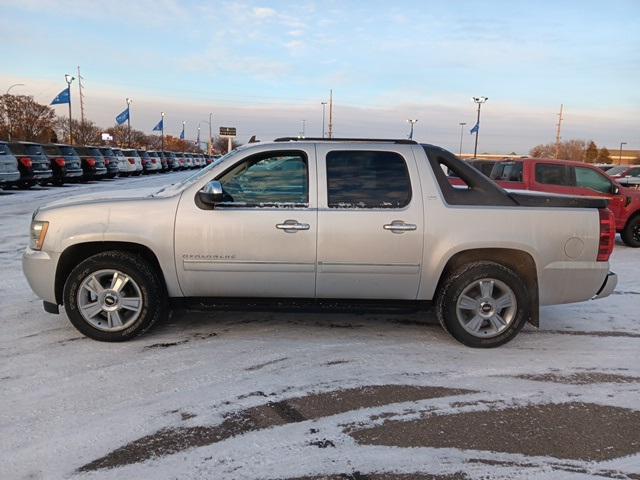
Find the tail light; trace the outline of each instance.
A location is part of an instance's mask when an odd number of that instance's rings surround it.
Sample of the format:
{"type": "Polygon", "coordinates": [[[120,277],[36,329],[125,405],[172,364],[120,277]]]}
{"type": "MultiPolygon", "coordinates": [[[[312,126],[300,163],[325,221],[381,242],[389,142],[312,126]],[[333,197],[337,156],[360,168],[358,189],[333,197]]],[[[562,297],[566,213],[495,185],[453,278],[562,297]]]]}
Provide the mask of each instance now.
{"type": "Polygon", "coordinates": [[[25,168],[32,168],[32,161],[30,157],[20,157],[19,159],[22,164],[25,168]]]}
{"type": "Polygon", "coordinates": [[[135,165],[135,159],[131,158],[128,158],[129,163],[133,165],[135,165]]]}
{"type": "Polygon", "coordinates": [[[152,159],[152,163],[155,164],[156,162],[156,160],[154,159],[152,159]]]}
{"type": "Polygon", "coordinates": [[[65,159],[61,157],[59,157],[54,159],[55,163],[60,167],[65,167],[65,159]]]}
{"type": "Polygon", "coordinates": [[[105,158],[104,161],[105,166],[108,165],[109,165],[109,159],[105,158]]]}
{"type": "Polygon", "coordinates": [[[93,158],[87,158],[87,160],[86,161],[89,167],[94,167],[96,163],[96,160],[93,158]]]}
{"type": "Polygon", "coordinates": [[[602,262],[608,261],[610,256],[613,251],[614,247],[616,229],[615,226],[615,220],[613,214],[609,209],[605,208],[606,209],[599,209],[600,228],[598,256],[597,257],[597,261],[602,262]]]}

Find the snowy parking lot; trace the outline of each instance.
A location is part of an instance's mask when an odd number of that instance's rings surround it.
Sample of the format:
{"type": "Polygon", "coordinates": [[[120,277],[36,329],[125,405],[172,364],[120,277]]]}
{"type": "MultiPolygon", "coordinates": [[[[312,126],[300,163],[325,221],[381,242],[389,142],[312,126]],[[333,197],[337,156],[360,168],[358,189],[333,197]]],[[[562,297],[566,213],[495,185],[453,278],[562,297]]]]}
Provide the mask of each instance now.
{"type": "Polygon", "coordinates": [[[21,273],[20,257],[27,240],[31,213],[38,205],[70,195],[125,188],[157,187],[190,174],[183,172],[65,187],[0,192],[0,478],[59,479],[310,479],[405,480],[640,478],[640,252],[618,243],[610,264],[620,277],[616,291],[608,298],[588,303],[542,308],[540,330],[528,326],[512,343],[494,350],[470,350],[447,336],[430,313],[342,313],[181,311],[140,338],[116,345],[89,340],[77,332],[63,315],[47,315],[21,273]]]}

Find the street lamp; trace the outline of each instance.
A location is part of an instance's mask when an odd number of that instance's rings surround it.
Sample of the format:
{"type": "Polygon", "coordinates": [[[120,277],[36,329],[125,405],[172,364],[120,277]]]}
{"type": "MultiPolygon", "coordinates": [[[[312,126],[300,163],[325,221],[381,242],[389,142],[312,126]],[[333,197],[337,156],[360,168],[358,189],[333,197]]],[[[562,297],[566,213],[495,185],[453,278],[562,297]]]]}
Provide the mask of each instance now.
{"type": "Polygon", "coordinates": [[[620,143],[619,156],[619,165],[621,164],[622,152],[623,145],[625,145],[628,143],[626,142],[622,142],[620,143]]]}
{"type": "Polygon", "coordinates": [[[474,158],[476,158],[477,154],[478,139],[480,118],[481,106],[484,103],[488,100],[488,97],[480,96],[482,97],[473,97],[473,101],[478,105],[477,114],[477,121],[474,127],[476,136],[475,139],[474,154],[474,158]]]}
{"type": "Polygon", "coordinates": [[[463,134],[464,126],[468,123],[464,122],[461,122],[459,123],[460,127],[460,141],[459,152],[459,156],[461,159],[462,152],[463,138],[463,134]]]}
{"type": "Polygon", "coordinates": [[[164,153],[164,120],[165,112],[161,112],[161,149],[164,153]]]}
{"type": "Polygon", "coordinates": [[[209,139],[207,151],[207,154],[210,155],[212,154],[212,118],[213,114],[211,112],[209,115],[209,120],[202,120],[199,122],[206,123],[209,125],[209,139]]]}
{"type": "MultiPolygon", "coordinates": [[[[11,141],[12,128],[11,121],[11,117],[8,105],[5,100],[5,107],[7,116],[8,132],[8,140],[11,141]]],[[[8,88],[5,95],[10,95],[10,90],[15,87],[20,86],[24,86],[24,84],[18,83],[17,83],[8,87],[8,88]]]]}
{"type": "Polygon", "coordinates": [[[413,139],[414,125],[414,124],[418,122],[418,120],[416,119],[407,119],[407,122],[410,123],[410,132],[408,137],[411,141],[413,139]]]}
{"type": "Polygon", "coordinates": [[[68,93],[69,99],[68,103],[69,113],[69,143],[73,145],[72,128],[72,121],[71,98],[71,92],[70,88],[71,84],[75,79],[76,78],[71,75],[67,74],[65,74],[65,80],[68,86],[68,93]]]}
{"type": "Polygon", "coordinates": [[[328,102],[321,102],[322,108],[322,137],[324,140],[325,136],[325,110],[327,103],[328,102]]]}
{"type": "Polygon", "coordinates": [[[130,115],[130,104],[132,103],[132,99],[130,98],[126,98],[127,108],[127,114],[128,134],[128,147],[131,148],[131,134],[130,115]]]}

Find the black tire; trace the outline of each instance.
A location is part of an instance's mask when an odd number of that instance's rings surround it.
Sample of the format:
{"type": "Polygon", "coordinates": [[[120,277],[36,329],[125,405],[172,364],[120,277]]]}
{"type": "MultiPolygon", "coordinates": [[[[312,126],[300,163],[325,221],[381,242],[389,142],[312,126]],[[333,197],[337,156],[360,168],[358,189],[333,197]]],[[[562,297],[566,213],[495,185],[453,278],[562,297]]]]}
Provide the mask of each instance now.
{"type": "Polygon", "coordinates": [[[163,283],[155,269],[142,257],[128,252],[114,251],[107,251],[92,256],[82,262],[72,270],[64,285],[63,298],[66,313],[70,321],[81,333],[95,340],[110,342],[126,341],[145,332],[157,322],[166,318],[168,314],[168,303],[163,283]],[[87,321],[80,312],[78,304],[78,291],[83,281],[91,274],[106,269],[112,269],[120,271],[131,278],[140,289],[142,301],[142,309],[134,322],[125,329],[118,331],[105,331],[97,328],[87,321]]]}
{"type": "MultiPolygon", "coordinates": [[[[506,266],[491,261],[479,261],[465,265],[450,273],[444,280],[437,296],[436,303],[436,314],[443,328],[457,340],[467,346],[475,348],[491,348],[500,346],[512,340],[522,328],[529,316],[530,298],[526,285],[518,274],[506,266]],[[489,320],[483,320],[480,325],[489,325],[485,328],[479,328],[478,335],[471,334],[463,325],[463,320],[459,319],[457,301],[467,288],[484,279],[496,280],[510,289],[515,299],[511,312],[511,318],[505,329],[491,336],[480,336],[487,333],[491,335],[491,329],[489,320]]],[[[494,309],[501,319],[505,311],[494,309]]],[[[475,312],[469,314],[475,316],[475,312]]]]}
{"type": "Polygon", "coordinates": [[[640,248],[640,214],[637,214],[628,221],[621,235],[623,242],[628,246],[634,248],[640,248]]]}

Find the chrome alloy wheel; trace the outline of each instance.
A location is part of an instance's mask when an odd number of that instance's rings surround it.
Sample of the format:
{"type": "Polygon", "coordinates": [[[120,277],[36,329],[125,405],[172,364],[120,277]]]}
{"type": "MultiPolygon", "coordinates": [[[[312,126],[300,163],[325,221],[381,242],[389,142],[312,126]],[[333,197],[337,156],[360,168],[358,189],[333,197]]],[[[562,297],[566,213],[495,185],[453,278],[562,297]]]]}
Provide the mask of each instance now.
{"type": "Polygon", "coordinates": [[[512,289],[500,280],[489,278],[483,278],[470,284],[463,290],[456,303],[456,309],[457,319],[465,330],[472,335],[481,338],[489,338],[497,336],[507,329],[514,320],[517,312],[517,304],[516,297],[512,289]]]}
{"type": "Polygon", "coordinates": [[[111,269],[106,269],[91,273],[82,281],[77,294],[77,305],[80,313],[85,321],[97,329],[109,332],[114,332],[126,329],[138,319],[142,310],[142,293],[136,282],[129,276],[120,271],[111,269]]]}

